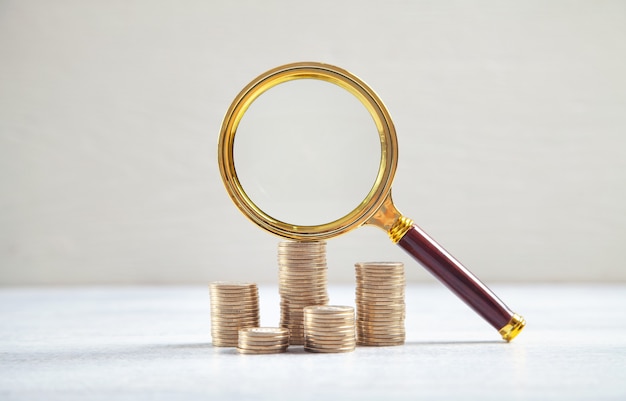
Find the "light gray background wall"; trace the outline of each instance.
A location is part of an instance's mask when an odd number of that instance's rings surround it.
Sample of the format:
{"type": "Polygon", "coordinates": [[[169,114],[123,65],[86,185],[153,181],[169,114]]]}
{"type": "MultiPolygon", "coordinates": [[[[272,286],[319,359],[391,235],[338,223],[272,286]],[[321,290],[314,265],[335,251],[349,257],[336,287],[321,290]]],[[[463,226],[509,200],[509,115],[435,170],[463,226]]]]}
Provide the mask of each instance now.
{"type": "MultiPolygon", "coordinates": [[[[401,151],[394,192],[397,205],[485,281],[625,281],[624,256],[626,225],[626,1],[316,1],[69,1],[1,0],[0,5],[0,284],[120,283],[202,283],[221,278],[276,282],[276,238],[251,225],[232,205],[223,188],[215,159],[220,122],[231,100],[250,79],[273,66],[300,60],[325,61],[351,70],[371,85],[384,100],[396,123],[401,151]]],[[[353,262],[360,260],[405,260],[410,280],[432,280],[375,228],[363,228],[329,242],[330,281],[348,281],[353,279],[353,262]]]]}

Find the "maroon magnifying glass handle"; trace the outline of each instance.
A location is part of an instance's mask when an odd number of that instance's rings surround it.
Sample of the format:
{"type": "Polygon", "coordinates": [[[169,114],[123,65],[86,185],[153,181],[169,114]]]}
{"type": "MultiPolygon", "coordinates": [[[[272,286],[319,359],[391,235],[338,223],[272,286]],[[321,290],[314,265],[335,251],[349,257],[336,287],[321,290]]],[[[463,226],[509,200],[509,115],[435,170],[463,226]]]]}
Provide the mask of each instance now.
{"type": "Polygon", "coordinates": [[[417,226],[413,225],[400,240],[398,244],[437,278],[496,329],[497,329],[505,340],[509,341],[514,338],[525,325],[524,319],[510,310],[496,295],[458,261],[454,258],[442,247],[417,226]]]}

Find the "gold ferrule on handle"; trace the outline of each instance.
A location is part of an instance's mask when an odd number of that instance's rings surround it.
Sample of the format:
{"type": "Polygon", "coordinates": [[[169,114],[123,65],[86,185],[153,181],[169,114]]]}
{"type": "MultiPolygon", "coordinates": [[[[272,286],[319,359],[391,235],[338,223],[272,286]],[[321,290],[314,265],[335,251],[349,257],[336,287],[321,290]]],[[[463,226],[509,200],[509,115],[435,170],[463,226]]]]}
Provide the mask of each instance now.
{"type": "Polygon", "coordinates": [[[411,219],[404,216],[400,215],[388,232],[389,237],[394,244],[397,244],[411,228],[414,223],[411,219]]]}
{"type": "Polygon", "coordinates": [[[499,331],[503,339],[509,342],[515,338],[521,331],[525,327],[526,323],[525,319],[521,315],[513,314],[510,321],[503,327],[499,331]]]}

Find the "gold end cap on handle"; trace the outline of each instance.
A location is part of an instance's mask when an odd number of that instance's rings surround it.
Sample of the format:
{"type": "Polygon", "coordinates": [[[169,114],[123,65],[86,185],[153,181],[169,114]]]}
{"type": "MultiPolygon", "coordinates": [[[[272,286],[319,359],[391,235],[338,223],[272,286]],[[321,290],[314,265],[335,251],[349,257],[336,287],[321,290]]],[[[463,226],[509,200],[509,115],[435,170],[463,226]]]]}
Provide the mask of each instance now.
{"type": "Polygon", "coordinates": [[[499,331],[502,337],[505,341],[509,342],[515,338],[522,330],[525,327],[526,323],[525,319],[521,316],[514,313],[509,322],[503,327],[499,331]]]}

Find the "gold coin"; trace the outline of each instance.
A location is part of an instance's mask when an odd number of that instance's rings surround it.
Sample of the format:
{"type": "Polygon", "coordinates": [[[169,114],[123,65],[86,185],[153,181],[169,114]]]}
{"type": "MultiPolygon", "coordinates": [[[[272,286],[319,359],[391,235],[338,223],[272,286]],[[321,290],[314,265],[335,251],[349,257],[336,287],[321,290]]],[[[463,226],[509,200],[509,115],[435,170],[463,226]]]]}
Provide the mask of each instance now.
{"type": "Polygon", "coordinates": [[[297,268],[295,269],[302,268],[304,269],[309,268],[323,269],[327,268],[327,260],[325,256],[321,256],[309,254],[301,253],[294,256],[280,256],[277,260],[279,267],[284,269],[297,268]]]}
{"type": "Polygon", "coordinates": [[[298,294],[298,290],[305,291],[307,295],[326,294],[326,279],[313,281],[314,280],[286,280],[281,278],[279,281],[279,290],[285,293],[290,293],[296,295],[298,294]]]}
{"type": "Polygon", "coordinates": [[[319,306],[312,306],[305,308],[305,312],[313,313],[318,314],[328,314],[349,313],[354,313],[354,308],[350,306],[325,305],[319,306]]]}
{"type": "Polygon", "coordinates": [[[236,318],[242,316],[255,316],[259,314],[259,307],[253,308],[239,308],[235,307],[229,308],[211,307],[211,312],[217,317],[221,317],[231,319],[236,318]]]}
{"type": "Polygon", "coordinates": [[[369,333],[395,333],[400,332],[404,333],[405,329],[404,324],[400,324],[396,325],[386,325],[374,326],[376,325],[365,326],[357,325],[356,329],[358,332],[369,333]]]}
{"type": "Polygon", "coordinates": [[[356,325],[363,328],[372,327],[390,326],[391,325],[404,324],[404,319],[403,315],[398,317],[386,318],[358,318],[356,321],[356,325]]]}
{"type": "Polygon", "coordinates": [[[309,325],[313,327],[317,326],[318,327],[330,327],[349,326],[354,324],[355,320],[354,316],[349,317],[340,319],[326,319],[315,317],[310,317],[304,314],[304,322],[309,325]]]}
{"type": "Polygon", "coordinates": [[[384,341],[399,341],[405,339],[405,333],[393,333],[387,334],[357,333],[357,339],[360,341],[367,341],[371,342],[384,341]]]}
{"type": "Polygon", "coordinates": [[[404,286],[395,290],[390,290],[370,288],[357,288],[355,292],[358,295],[364,296],[381,297],[397,297],[405,295],[405,291],[404,286]]]}
{"type": "Polygon", "coordinates": [[[306,299],[299,300],[292,298],[286,299],[281,302],[281,306],[288,309],[293,310],[299,310],[300,313],[302,313],[303,308],[313,305],[324,305],[328,300],[328,296],[324,297],[320,296],[321,297],[313,297],[306,299]]]}
{"type": "Polygon", "coordinates": [[[357,343],[356,340],[350,341],[328,342],[326,343],[312,342],[309,340],[305,339],[304,346],[308,348],[321,349],[337,349],[350,348],[355,347],[357,343]]]}
{"type": "Polygon", "coordinates": [[[325,268],[327,264],[327,259],[325,254],[304,253],[302,252],[297,254],[293,253],[289,255],[279,255],[277,259],[278,264],[283,267],[288,268],[294,265],[299,265],[304,267],[308,266],[323,265],[325,268]]]}
{"type": "Polygon", "coordinates": [[[210,288],[211,287],[222,288],[233,288],[252,287],[256,286],[256,284],[252,282],[236,281],[216,281],[209,283],[210,288]]]}
{"type": "Polygon", "coordinates": [[[255,293],[259,290],[256,285],[231,285],[225,284],[221,285],[209,284],[209,288],[210,292],[219,293],[255,293]]]}
{"type": "Polygon", "coordinates": [[[374,342],[375,341],[393,341],[405,338],[405,333],[376,334],[362,333],[358,333],[357,338],[360,340],[366,340],[374,342]]]}
{"type": "Polygon", "coordinates": [[[238,345],[241,348],[253,349],[270,348],[274,348],[287,346],[289,344],[288,339],[283,340],[279,341],[275,341],[271,342],[272,341],[258,342],[251,342],[243,340],[239,336],[238,345]]]}
{"type": "Polygon", "coordinates": [[[232,314],[226,313],[213,313],[211,319],[217,322],[232,323],[230,322],[249,321],[259,319],[259,315],[258,311],[251,311],[249,312],[244,312],[230,313],[232,314]]]}
{"type": "Polygon", "coordinates": [[[402,306],[395,307],[385,306],[386,307],[374,308],[373,307],[367,308],[360,308],[357,312],[356,316],[393,316],[401,314],[404,315],[406,311],[406,308],[402,306]]]}
{"type": "Polygon", "coordinates": [[[250,328],[244,330],[245,334],[253,336],[272,336],[289,335],[288,331],[282,328],[276,327],[256,327],[250,328]]]}
{"type": "Polygon", "coordinates": [[[351,352],[355,350],[356,346],[352,344],[344,347],[327,347],[309,346],[305,345],[304,348],[305,351],[319,353],[332,353],[351,352]]]}
{"type": "Polygon", "coordinates": [[[287,343],[283,341],[267,342],[262,343],[258,342],[250,342],[243,340],[239,336],[238,345],[240,348],[255,349],[266,349],[279,348],[284,347],[287,343]]]}
{"type": "Polygon", "coordinates": [[[320,273],[328,271],[328,267],[326,261],[322,260],[314,261],[312,260],[302,259],[299,260],[281,261],[280,260],[278,264],[279,268],[279,273],[292,273],[296,274],[300,272],[308,272],[315,273],[320,272],[320,273]]]}
{"type": "Polygon", "coordinates": [[[342,349],[319,349],[304,347],[304,350],[308,352],[317,353],[344,353],[351,352],[355,351],[355,347],[346,348],[342,349]]]}
{"type": "Polygon", "coordinates": [[[210,297],[214,299],[221,299],[223,298],[228,299],[233,298],[254,299],[258,299],[258,292],[254,291],[210,291],[210,297]]]}
{"type": "Polygon", "coordinates": [[[323,332],[339,333],[354,330],[355,325],[353,321],[351,324],[342,323],[341,325],[335,324],[330,325],[324,324],[320,324],[312,323],[306,320],[303,325],[304,329],[312,333],[325,333],[323,332]]]}
{"type": "MultiPolygon", "coordinates": [[[[261,336],[255,335],[250,335],[250,333],[244,333],[247,328],[239,329],[239,338],[252,343],[259,342],[279,342],[288,339],[289,334],[281,334],[261,336]]],[[[282,329],[287,333],[288,333],[288,330],[282,329]]]]}
{"type": "Polygon", "coordinates": [[[400,305],[406,305],[405,298],[404,294],[385,295],[371,296],[361,296],[360,297],[358,293],[354,301],[358,304],[369,305],[374,305],[382,303],[386,303],[400,305]]]}
{"type": "Polygon", "coordinates": [[[388,300],[392,300],[400,302],[403,302],[405,298],[405,291],[396,291],[392,292],[388,291],[375,291],[370,289],[366,290],[359,289],[361,290],[356,291],[356,299],[362,301],[388,300]]]}
{"type": "Polygon", "coordinates": [[[358,344],[356,345],[363,346],[375,346],[379,347],[392,346],[396,346],[403,345],[405,342],[404,338],[403,340],[391,341],[386,341],[374,343],[366,341],[356,343],[358,344]]]}
{"type": "Polygon", "coordinates": [[[354,315],[347,316],[343,317],[326,318],[318,316],[312,316],[308,314],[303,314],[304,320],[312,324],[333,325],[340,325],[353,324],[355,320],[354,315]]]}
{"type": "Polygon", "coordinates": [[[324,324],[343,324],[351,322],[354,322],[355,317],[354,313],[346,316],[333,316],[313,315],[309,313],[305,310],[303,310],[303,316],[306,321],[312,322],[316,322],[324,324]]]}
{"type": "Polygon", "coordinates": [[[374,312],[387,311],[391,310],[394,311],[406,311],[406,306],[402,304],[396,304],[389,303],[385,304],[375,304],[365,305],[357,304],[357,310],[356,314],[362,313],[370,311],[374,312]]]}
{"type": "Polygon", "coordinates": [[[380,344],[402,344],[405,340],[405,336],[396,336],[398,337],[380,338],[371,337],[369,338],[365,338],[361,337],[357,339],[357,344],[379,345],[380,344]]]}
{"type": "Polygon", "coordinates": [[[375,274],[360,274],[360,273],[356,275],[358,285],[366,283],[368,284],[372,284],[384,282],[387,282],[395,284],[406,284],[406,279],[404,275],[384,274],[379,273],[375,274]]]}
{"type": "Polygon", "coordinates": [[[247,349],[237,348],[237,352],[241,354],[250,354],[248,355],[254,354],[258,355],[265,354],[272,354],[281,353],[285,352],[288,349],[286,348],[287,347],[273,350],[251,350],[247,349]]]}
{"type": "Polygon", "coordinates": [[[397,315],[406,314],[406,308],[402,307],[398,307],[392,308],[394,307],[384,306],[386,307],[374,308],[359,308],[356,314],[356,319],[363,318],[383,316],[397,315]]]}
{"type": "Polygon", "coordinates": [[[246,337],[240,333],[239,336],[239,342],[251,345],[267,345],[282,344],[288,342],[288,336],[280,338],[262,338],[264,339],[246,337]]]}
{"type": "Polygon", "coordinates": [[[317,281],[327,279],[327,269],[321,270],[316,271],[299,271],[279,272],[279,279],[290,280],[313,281],[317,281]]]}
{"type": "Polygon", "coordinates": [[[325,275],[323,276],[303,275],[301,276],[281,276],[278,278],[280,284],[286,283],[301,284],[312,286],[319,286],[325,289],[326,287],[327,278],[325,275]]]}
{"type": "Polygon", "coordinates": [[[357,285],[366,284],[386,283],[393,284],[406,284],[406,280],[404,275],[382,274],[356,274],[357,285]]]}
{"type": "Polygon", "coordinates": [[[355,273],[362,274],[386,274],[399,275],[404,276],[405,272],[404,267],[387,267],[383,266],[377,267],[372,266],[370,267],[355,267],[355,273]]]}
{"type": "Polygon", "coordinates": [[[325,336],[313,335],[306,332],[304,336],[305,344],[310,345],[345,345],[350,343],[356,341],[356,333],[352,332],[350,335],[338,336],[325,336]]]}
{"type": "Polygon", "coordinates": [[[366,307],[357,308],[357,315],[362,314],[379,314],[394,313],[405,312],[406,308],[404,305],[371,305],[366,307]]]}
{"type": "Polygon", "coordinates": [[[282,274],[277,278],[281,281],[291,281],[309,283],[315,283],[326,284],[327,278],[327,274],[314,274],[307,272],[308,273],[292,274],[282,274]]]}
{"type": "Polygon", "coordinates": [[[209,296],[214,299],[220,299],[224,298],[228,299],[233,298],[254,299],[258,299],[258,291],[212,291],[209,296]]]}
{"type": "Polygon", "coordinates": [[[212,324],[215,329],[221,328],[222,329],[240,328],[253,327],[258,326],[259,318],[252,318],[254,319],[249,319],[231,320],[233,321],[225,320],[212,320],[212,324]]]}
{"type": "Polygon", "coordinates": [[[327,277],[328,268],[316,268],[314,269],[283,269],[279,270],[279,278],[288,278],[306,280],[306,279],[317,280],[327,277]]]}
{"type": "Polygon", "coordinates": [[[404,338],[406,333],[404,331],[388,332],[390,333],[378,332],[373,333],[371,332],[363,332],[357,331],[357,338],[384,339],[389,339],[404,338]]]}
{"type": "Polygon", "coordinates": [[[348,346],[352,345],[356,343],[356,336],[345,337],[331,338],[311,338],[311,336],[305,335],[305,345],[312,347],[326,348],[331,347],[339,347],[348,346]]]}
{"type": "Polygon", "coordinates": [[[239,340],[239,345],[237,345],[237,347],[245,349],[256,350],[270,350],[283,349],[288,348],[289,344],[285,342],[281,343],[267,344],[251,344],[240,341],[239,340]]]}
{"type": "Polygon", "coordinates": [[[403,270],[401,271],[374,271],[357,270],[355,273],[355,277],[370,281],[385,279],[388,279],[392,281],[404,281],[406,277],[403,270]]]}
{"type": "Polygon", "coordinates": [[[218,300],[216,301],[222,300],[226,302],[231,301],[235,301],[239,300],[244,301],[254,301],[259,299],[258,294],[236,293],[212,293],[210,297],[211,300],[218,300]]]}
{"type": "Polygon", "coordinates": [[[373,262],[359,262],[355,263],[355,267],[366,268],[370,267],[383,268],[403,268],[403,262],[381,261],[376,262],[372,261],[373,262]]]}
{"type": "Polygon", "coordinates": [[[279,272],[291,272],[295,273],[302,272],[325,272],[328,270],[328,266],[326,260],[319,259],[315,260],[307,259],[303,258],[303,259],[282,260],[278,260],[279,272]]]}
{"type": "Polygon", "coordinates": [[[361,282],[358,286],[357,284],[357,289],[379,289],[390,291],[395,291],[400,290],[405,288],[406,286],[404,282],[400,282],[392,283],[387,281],[383,282],[361,282]]]}
{"type": "Polygon", "coordinates": [[[279,253],[307,252],[325,252],[326,248],[325,244],[307,244],[303,245],[299,244],[288,244],[278,243],[278,249],[279,253]]]}
{"type": "Polygon", "coordinates": [[[398,332],[385,334],[381,333],[369,333],[357,332],[356,338],[360,340],[375,341],[396,341],[400,339],[404,340],[406,332],[398,332]]]}
{"type": "Polygon", "coordinates": [[[284,253],[289,254],[299,252],[326,252],[326,248],[325,244],[313,244],[309,245],[289,244],[278,244],[278,253],[284,253]]]}
{"type": "Polygon", "coordinates": [[[218,309],[241,308],[248,309],[257,308],[260,302],[226,302],[216,301],[210,303],[210,307],[218,309]]]}
{"type": "Polygon", "coordinates": [[[398,305],[406,306],[405,300],[403,296],[401,299],[385,298],[381,297],[382,298],[367,298],[365,299],[361,298],[357,298],[355,301],[357,308],[362,307],[366,308],[370,306],[382,306],[391,305],[393,306],[398,305]]]}

